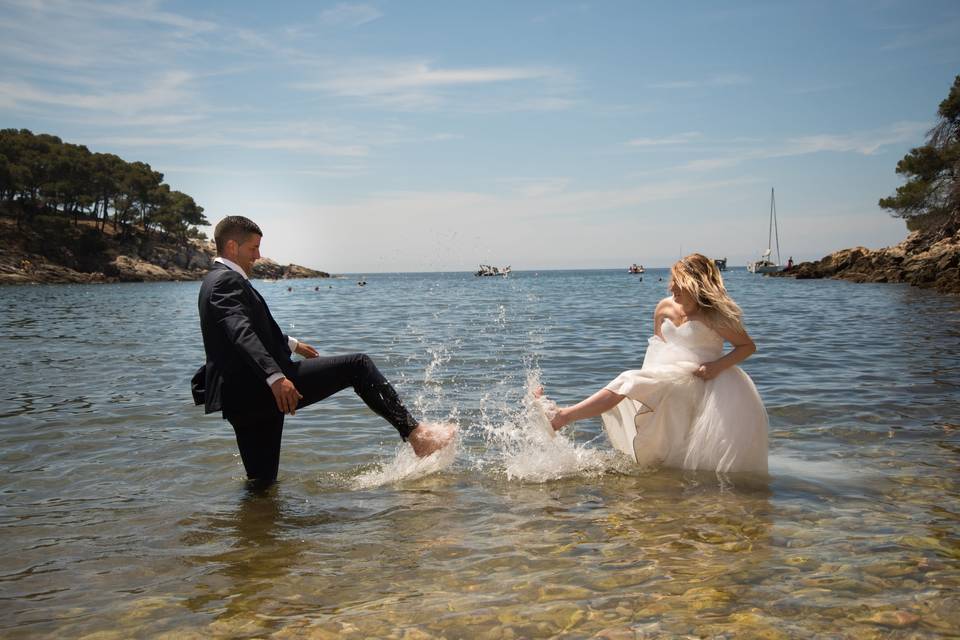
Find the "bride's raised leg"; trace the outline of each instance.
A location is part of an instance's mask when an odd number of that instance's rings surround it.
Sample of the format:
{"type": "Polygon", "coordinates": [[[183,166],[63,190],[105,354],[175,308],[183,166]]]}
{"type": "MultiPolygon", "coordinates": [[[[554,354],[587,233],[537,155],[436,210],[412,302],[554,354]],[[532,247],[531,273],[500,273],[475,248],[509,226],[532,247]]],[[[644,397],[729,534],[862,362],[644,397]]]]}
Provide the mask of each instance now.
{"type": "Polygon", "coordinates": [[[551,420],[551,425],[554,430],[559,430],[571,422],[597,416],[614,407],[622,401],[625,396],[613,392],[607,389],[601,389],[590,397],[570,407],[565,407],[558,410],[551,420]]]}

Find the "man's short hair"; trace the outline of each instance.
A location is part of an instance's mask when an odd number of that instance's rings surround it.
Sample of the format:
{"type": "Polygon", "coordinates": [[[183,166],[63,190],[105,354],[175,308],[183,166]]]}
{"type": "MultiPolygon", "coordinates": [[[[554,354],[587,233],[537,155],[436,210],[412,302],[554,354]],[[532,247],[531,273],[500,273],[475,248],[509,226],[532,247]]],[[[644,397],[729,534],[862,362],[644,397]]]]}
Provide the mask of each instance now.
{"type": "Polygon", "coordinates": [[[217,253],[222,255],[228,240],[233,240],[241,245],[252,234],[263,236],[262,232],[258,225],[248,218],[241,216],[227,216],[216,225],[214,233],[214,237],[217,253]]]}

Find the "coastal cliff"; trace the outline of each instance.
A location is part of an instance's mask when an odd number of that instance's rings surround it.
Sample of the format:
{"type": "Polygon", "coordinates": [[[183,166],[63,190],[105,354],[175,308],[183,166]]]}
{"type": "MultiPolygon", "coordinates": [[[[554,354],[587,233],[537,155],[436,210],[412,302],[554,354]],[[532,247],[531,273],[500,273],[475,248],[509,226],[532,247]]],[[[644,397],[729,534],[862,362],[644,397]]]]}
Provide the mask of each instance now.
{"type": "MultiPolygon", "coordinates": [[[[170,240],[156,233],[148,234],[138,229],[128,229],[123,235],[98,232],[94,224],[83,221],[76,225],[57,219],[18,228],[11,219],[0,217],[0,231],[6,240],[0,248],[0,284],[141,282],[199,280],[206,274],[216,254],[213,242],[194,238],[182,242],[170,240]]],[[[265,257],[256,263],[252,277],[272,279],[329,277],[328,273],[296,265],[281,265],[265,257]]]]}
{"type": "Polygon", "coordinates": [[[906,239],[897,245],[876,250],[858,247],[836,251],[816,262],[803,262],[786,271],[771,275],[801,279],[833,278],[857,282],[906,283],[923,288],[931,288],[943,293],[960,294],[960,215],[954,215],[944,222],[931,228],[913,231],[906,239]]]}

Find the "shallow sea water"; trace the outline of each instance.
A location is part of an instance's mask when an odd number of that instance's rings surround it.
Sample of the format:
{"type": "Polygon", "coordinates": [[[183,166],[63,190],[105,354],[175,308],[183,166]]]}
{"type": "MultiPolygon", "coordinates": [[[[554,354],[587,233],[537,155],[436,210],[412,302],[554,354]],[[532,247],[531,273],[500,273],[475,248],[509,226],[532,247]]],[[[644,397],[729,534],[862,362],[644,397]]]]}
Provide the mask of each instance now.
{"type": "Polygon", "coordinates": [[[368,274],[365,288],[353,278],[256,283],[283,328],[327,353],[368,352],[421,416],[460,424],[457,449],[421,462],[351,392],[343,392],[286,420],[280,482],[264,494],[248,491],[230,425],[191,406],[188,378],[203,359],[196,309],[197,283],[0,287],[0,353],[5,363],[0,395],[0,633],[1,637],[462,638],[603,637],[930,638],[960,635],[960,300],[902,286],[768,279],[733,269],[725,277],[760,351],[743,365],[756,383],[771,415],[769,478],[636,469],[608,447],[598,420],[580,422],[554,439],[544,438],[524,397],[539,382],[562,404],[576,401],[642,360],[654,304],[665,295],[666,270],[649,270],[642,280],[620,271],[520,272],[506,279],[457,274],[368,274]]]}

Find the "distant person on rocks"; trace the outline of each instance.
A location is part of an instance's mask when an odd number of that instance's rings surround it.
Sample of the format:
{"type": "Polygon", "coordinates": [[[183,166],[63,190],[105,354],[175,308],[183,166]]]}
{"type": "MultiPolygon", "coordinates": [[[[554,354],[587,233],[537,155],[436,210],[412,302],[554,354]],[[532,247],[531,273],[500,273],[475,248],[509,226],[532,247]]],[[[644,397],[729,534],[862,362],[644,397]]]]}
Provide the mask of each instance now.
{"type": "Polygon", "coordinates": [[[228,216],[216,226],[214,236],[218,257],[200,287],[198,304],[206,361],[193,377],[192,387],[195,403],[204,404],[206,413],[219,411],[233,426],[242,460],[249,479],[262,486],[270,485],[277,478],[284,416],[330,396],[350,386],[372,410],[393,425],[418,456],[425,457],[450,444],[456,431],[452,425],[424,423],[414,418],[402,403],[395,390],[367,355],[361,353],[321,357],[313,347],[283,333],[271,314],[263,298],[247,279],[259,254],[262,230],[252,221],[242,216],[228,216]],[[301,355],[305,360],[292,361],[292,352],[301,355]]]}

